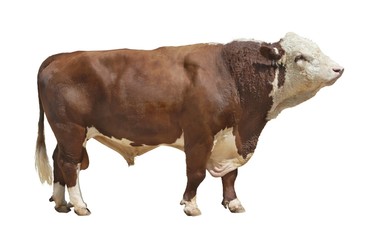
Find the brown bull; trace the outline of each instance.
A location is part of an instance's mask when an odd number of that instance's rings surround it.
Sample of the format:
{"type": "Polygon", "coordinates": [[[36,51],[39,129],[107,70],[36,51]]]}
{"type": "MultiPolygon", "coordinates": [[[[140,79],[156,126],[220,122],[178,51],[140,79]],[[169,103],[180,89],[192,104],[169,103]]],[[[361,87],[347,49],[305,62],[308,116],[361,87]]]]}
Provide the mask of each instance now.
{"type": "Polygon", "coordinates": [[[89,164],[86,143],[89,139],[93,138],[120,153],[130,165],[134,164],[134,158],[161,145],[173,146],[184,151],[186,155],[187,177],[187,185],[181,203],[185,205],[184,210],[187,215],[199,215],[200,211],[196,203],[196,191],[206,174],[206,169],[213,176],[222,178],[223,190],[223,205],[233,212],[241,212],[245,210],[237,198],[234,186],[237,175],[237,169],[248,161],[256,148],[259,136],[266,123],[277,115],[285,108],[294,106],[314,96],[320,88],[334,83],[343,74],[343,69],[321,52],[314,43],[290,32],[278,42],[271,44],[253,41],[237,41],[226,44],[200,44],[177,47],[164,47],[149,51],[124,49],[120,50],[64,53],[49,57],[42,63],[38,75],[38,87],[40,112],[39,127],[36,151],[36,164],[42,182],[52,183],[51,168],[48,161],[44,139],[44,113],[58,142],[53,155],[53,194],[50,200],[55,202],[55,209],[59,212],[68,212],[72,206],[78,215],[88,215],[90,212],[83,200],[78,182],[80,170],[86,169],[89,164]],[[68,190],[70,203],[65,200],[65,186],[68,190]]]}

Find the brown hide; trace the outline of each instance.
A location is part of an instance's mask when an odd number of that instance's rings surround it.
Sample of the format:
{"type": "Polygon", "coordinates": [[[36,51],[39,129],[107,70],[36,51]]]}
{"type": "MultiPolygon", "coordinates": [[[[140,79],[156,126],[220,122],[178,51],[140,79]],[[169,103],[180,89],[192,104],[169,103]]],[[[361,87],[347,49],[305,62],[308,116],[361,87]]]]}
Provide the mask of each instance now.
{"type": "Polygon", "coordinates": [[[47,117],[51,125],[68,122],[84,127],[94,126],[105,135],[119,139],[126,138],[133,141],[135,145],[141,144],[154,145],[165,143],[172,143],[182,135],[182,128],[188,132],[198,131],[197,135],[204,134],[213,135],[222,128],[232,126],[234,122],[233,114],[237,106],[236,90],[234,82],[224,68],[224,64],[220,56],[222,46],[206,45],[195,45],[182,47],[161,48],[151,51],[123,50],[96,52],[77,52],[52,56],[42,65],[39,76],[39,93],[47,117]]]}
{"type": "MultiPolygon", "coordinates": [[[[57,147],[54,153],[54,181],[69,187],[76,185],[76,165],[81,162],[81,169],[87,168],[89,163],[87,152],[83,144],[86,140],[86,132],[89,127],[95,127],[101,134],[118,139],[128,139],[134,147],[145,145],[154,146],[173,143],[184,134],[184,150],[186,154],[187,172],[189,180],[184,199],[190,199],[195,196],[196,188],[204,178],[206,165],[213,145],[214,135],[223,129],[233,127],[238,153],[244,157],[255,150],[259,135],[266,123],[266,115],[273,101],[269,95],[277,66],[276,62],[283,52],[279,44],[270,45],[253,42],[233,42],[225,45],[200,44],[177,47],[164,47],[149,51],[124,49],[120,50],[65,53],[51,56],[42,63],[38,76],[38,87],[41,104],[57,140],[57,147]],[[279,48],[278,53],[272,48],[279,48]]],[[[102,137],[96,138],[107,146],[109,141],[102,137]]],[[[119,151],[123,148],[113,145],[113,149],[119,151]]]]}
{"type": "Polygon", "coordinates": [[[271,60],[264,56],[259,43],[253,42],[233,42],[226,45],[213,45],[201,44],[179,47],[165,47],[150,51],[136,50],[122,50],[87,52],[78,52],[55,55],[49,58],[42,64],[39,75],[39,93],[45,111],[50,124],[69,122],[84,127],[95,126],[102,134],[119,139],[125,138],[131,140],[136,147],[141,144],[154,145],[165,143],[172,143],[181,136],[182,132],[191,133],[197,138],[207,135],[211,137],[225,127],[236,127],[235,133],[238,138],[239,152],[244,155],[254,150],[258,136],[265,123],[265,116],[273,101],[268,95],[271,91],[276,66],[272,64],[277,58],[271,55],[271,60]]]}
{"type": "MultiPolygon", "coordinates": [[[[243,212],[244,208],[237,198],[234,186],[237,175],[237,168],[246,163],[256,149],[259,137],[268,120],[274,117],[285,107],[289,107],[297,103],[285,102],[285,97],[296,98],[283,90],[290,89],[293,80],[300,86],[306,84],[300,77],[291,78],[285,83],[286,70],[283,46],[301,46],[294,41],[286,43],[284,39],[280,42],[270,44],[262,42],[246,41],[236,41],[226,44],[199,44],[175,47],[163,47],[153,50],[136,50],[126,49],[103,51],[85,51],[57,54],[46,59],[41,65],[38,75],[38,86],[40,113],[38,136],[36,150],[36,162],[41,180],[51,183],[51,172],[46,153],[43,124],[45,114],[57,140],[57,145],[53,154],[54,164],[54,188],[52,200],[58,212],[68,212],[72,206],[79,215],[91,214],[82,198],[78,179],[79,171],[88,167],[89,159],[85,143],[90,138],[94,138],[121,154],[129,164],[134,164],[134,157],[142,154],[162,144],[166,144],[184,150],[186,157],[187,184],[181,203],[185,205],[184,211],[188,215],[199,215],[200,211],[196,203],[196,193],[198,187],[205,177],[207,169],[213,176],[222,178],[223,190],[223,199],[222,204],[233,212],[243,212]],[[65,201],[65,187],[67,187],[72,205],[65,201]],[[282,88],[287,83],[291,84],[286,88],[282,88]]],[[[313,88],[299,96],[297,104],[312,97],[316,92],[311,91],[314,87],[332,84],[343,74],[343,69],[335,64],[327,73],[324,83],[314,83],[313,88]]],[[[297,41],[307,41],[290,34],[286,34],[297,41]]],[[[295,75],[288,72],[288,76],[295,75]]]]}
{"type": "MultiPolygon", "coordinates": [[[[211,155],[215,135],[225,128],[233,128],[238,154],[245,158],[255,150],[259,136],[266,123],[266,116],[272,104],[271,92],[277,66],[276,62],[284,52],[278,43],[272,45],[253,42],[233,42],[225,45],[201,44],[177,47],[164,47],[149,51],[124,49],[120,50],[65,53],[51,56],[42,63],[38,76],[38,87],[41,113],[39,123],[37,151],[44,150],[43,117],[44,111],[57,140],[57,146],[53,154],[54,164],[54,184],[54,194],[51,198],[56,204],[55,209],[60,212],[68,212],[69,208],[64,199],[64,189],[58,186],[67,186],[70,191],[77,191],[78,170],[88,168],[89,160],[85,145],[89,128],[93,127],[103,135],[92,136],[121,154],[133,165],[133,157],[162,144],[174,144],[183,134],[184,140],[183,150],[186,154],[186,171],[188,180],[182,203],[186,205],[185,212],[189,215],[199,215],[200,211],[192,205],[199,185],[204,178],[208,160],[211,155]],[[126,139],[131,141],[128,147],[111,141],[115,139],[126,139]],[[130,152],[130,148],[137,149],[135,153],[130,152]]],[[[224,192],[223,206],[227,207],[236,197],[234,186],[237,173],[236,169],[222,176],[224,192]]],[[[76,214],[85,215],[91,214],[82,199],[77,197],[77,192],[73,199],[76,214]]],[[[234,212],[244,211],[241,204],[229,208],[234,212]]],[[[280,82],[284,80],[284,76],[278,76],[280,82]]]]}

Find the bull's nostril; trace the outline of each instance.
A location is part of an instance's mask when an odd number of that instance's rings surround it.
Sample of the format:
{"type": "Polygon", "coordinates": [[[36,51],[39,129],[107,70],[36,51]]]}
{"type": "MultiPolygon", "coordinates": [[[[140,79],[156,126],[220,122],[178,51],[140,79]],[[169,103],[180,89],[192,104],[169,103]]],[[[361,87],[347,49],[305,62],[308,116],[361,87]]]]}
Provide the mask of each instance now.
{"type": "Polygon", "coordinates": [[[341,73],[339,74],[343,73],[344,69],[345,68],[337,67],[332,69],[334,70],[333,71],[337,73],[341,73]]]}

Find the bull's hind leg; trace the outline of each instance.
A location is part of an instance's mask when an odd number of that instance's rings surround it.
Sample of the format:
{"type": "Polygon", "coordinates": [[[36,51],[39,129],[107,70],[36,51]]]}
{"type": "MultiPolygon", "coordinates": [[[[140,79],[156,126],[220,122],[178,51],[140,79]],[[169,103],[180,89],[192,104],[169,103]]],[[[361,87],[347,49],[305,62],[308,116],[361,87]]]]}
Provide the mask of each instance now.
{"type": "Polygon", "coordinates": [[[64,213],[66,213],[70,211],[70,207],[67,203],[65,199],[65,183],[62,171],[61,170],[58,163],[58,159],[59,150],[57,145],[56,147],[53,154],[54,168],[54,178],[53,193],[51,199],[50,197],[50,202],[54,201],[55,203],[55,207],[56,211],[64,213]]]}
{"type": "Polygon", "coordinates": [[[231,212],[236,213],[240,213],[245,212],[245,210],[240,202],[237,197],[234,186],[238,171],[239,170],[235,169],[222,177],[223,191],[223,198],[222,205],[226,208],[228,208],[231,212]]]}
{"type": "Polygon", "coordinates": [[[79,184],[79,180],[80,164],[78,164],[75,166],[76,174],[76,180],[75,185],[72,185],[71,183],[70,187],[67,183],[68,192],[70,197],[70,202],[74,208],[75,213],[78,215],[83,216],[88,215],[91,213],[87,207],[87,205],[83,200],[80,187],[79,184]]]}
{"type": "Polygon", "coordinates": [[[199,141],[200,138],[196,138],[192,142],[185,139],[186,166],[187,178],[187,184],[186,189],[183,196],[183,200],[181,201],[181,205],[185,205],[184,212],[189,216],[196,216],[201,214],[201,212],[197,205],[196,201],[196,197],[197,189],[200,184],[204,179],[206,174],[206,165],[211,151],[212,145],[212,140],[207,140],[199,141]]]}
{"type": "MultiPolygon", "coordinates": [[[[80,167],[82,163],[87,166],[88,160],[86,151],[83,145],[84,144],[86,129],[75,125],[68,124],[63,126],[60,125],[58,129],[53,129],[58,142],[58,150],[56,158],[56,164],[58,169],[60,169],[63,181],[67,187],[70,200],[70,203],[74,208],[75,213],[79,215],[89,215],[90,213],[85,202],[83,200],[79,184],[79,177],[80,167]]],[[[53,198],[55,201],[55,195],[60,198],[61,190],[60,186],[54,184],[54,188],[56,185],[56,194],[54,189],[54,194],[53,198]]],[[[64,193],[63,198],[64,200],[64,193]]]]}

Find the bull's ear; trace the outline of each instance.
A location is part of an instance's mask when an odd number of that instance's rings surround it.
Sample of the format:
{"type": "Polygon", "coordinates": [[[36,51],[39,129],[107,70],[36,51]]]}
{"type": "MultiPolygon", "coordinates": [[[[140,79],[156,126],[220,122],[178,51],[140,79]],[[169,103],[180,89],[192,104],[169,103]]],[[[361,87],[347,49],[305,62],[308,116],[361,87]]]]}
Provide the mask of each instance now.
{"type": "Polygon", "coordinates": [[[260,50],[261,55],[265,57],[270,60],[276,61],[280,59],[283,55],[284,54],[284,50],[280,50],[272,45],[270,44],[263,44],[265,45],[261,45],[260,50]]]}

